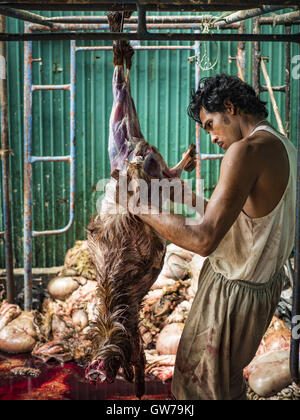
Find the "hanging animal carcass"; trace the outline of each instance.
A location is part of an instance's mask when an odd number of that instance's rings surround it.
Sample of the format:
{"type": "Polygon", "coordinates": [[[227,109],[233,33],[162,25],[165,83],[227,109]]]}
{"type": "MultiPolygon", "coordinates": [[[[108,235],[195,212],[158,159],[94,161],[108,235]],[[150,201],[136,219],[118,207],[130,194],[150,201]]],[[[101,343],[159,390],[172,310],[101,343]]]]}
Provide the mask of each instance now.
{"type": "MultiPolygon", "coordinates": [[[[142,300],[156,280],[163,266],[165,253],[166,241],[151,228],[126,210],[119,213],[114,212],[115,204],[108,193],[103,202],[100,213],[93,219],[88,227],[88,244],[92,261],[95,267],[98,284],[97,320],[93,326],[94,346],[95,351],[89,365],[86,369],[86,377],[93,383],[106,381],[112,384],[121,367],[125,379],[135,383],[135,390],[137,397],[141,397],[145,390],[144,379],[145,357],[138,326],[142,300]]],[[[156,148],[149,144],[143,137],[134,103],[131,96],[129,74],[133,52],[128,42],[121,41],[114,44],[113,106],[110,121],[109,154],[112,174],[118,172],[136,178],[143,179],[149,184],[151,179],[173,179],[179,177],[184,169],[189,171],[195,168],[195,147],[191,145],[176,168],[170,169],[156,148]],[[124,62],[127,70],[125,75],[124,62]]],[[[114,23],[122,15],[115,12],[109,15],[110,24],[114,23]]],[[[113,178],[108,188],[116,189],[117,182],[113,178]]]]}

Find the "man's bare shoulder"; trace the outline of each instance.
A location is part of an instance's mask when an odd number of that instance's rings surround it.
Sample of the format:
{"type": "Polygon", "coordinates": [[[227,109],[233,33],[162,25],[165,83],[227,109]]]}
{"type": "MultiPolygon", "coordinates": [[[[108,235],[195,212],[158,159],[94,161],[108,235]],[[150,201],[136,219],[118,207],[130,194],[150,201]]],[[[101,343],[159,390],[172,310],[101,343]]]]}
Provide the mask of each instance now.
{"type": "Polygon", "coordinates": [[[282,142],[277,137],[266,131],[260,131],[252,135],[244,138],[232,144],[226,152],[223,161],[226,166],[231,163],[235,162],[239,162],[239,166],[245,164],[249,167],[253,164],[257,169],[261,166],[264,167],[268,161],[272,161],[277,158],[280,158],[285,148],[282,142]]]}
{"type": "Polygon", "coordinates": [[[245,164],[250,165],[253,160],[254,163],[255,156],[259,153],[258,148],[253,142],[246,138],[232,144],[228,149],[224,155],[222,162],[222,167],[229,167],[236,166],[240,167],[240,166],[245,164]]]}

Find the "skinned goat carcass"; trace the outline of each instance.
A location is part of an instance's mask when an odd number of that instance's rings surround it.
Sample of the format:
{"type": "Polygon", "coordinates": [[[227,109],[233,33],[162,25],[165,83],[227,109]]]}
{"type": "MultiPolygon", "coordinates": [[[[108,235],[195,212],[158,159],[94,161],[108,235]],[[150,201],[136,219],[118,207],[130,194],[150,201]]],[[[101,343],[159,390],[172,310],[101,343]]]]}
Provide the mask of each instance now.
{"type": "MultiPolygon", "coordinates": [[[[97,318],[93,326],[94,336],[94,354],[86,370],[86,376],[89,381],[95,383],[104,381],[112,383],[121,368],[125,379],[135,383],[135,395],[140,398],[145,392],[144,376],[145,366],[145,359],[142,341],[139,331],[139,316],[142,300],[156,280],[163,267],[166,245],[166,241],[150,227],[126,210],[115,213],[115,203],[107,196],[103,200],[101,212],[88,225],[88,244],[92,261],[95,266],[98,285],[97,318]]],[[[149,184],[151,179],[178,178],[184,169],[191,171],[194,167],[195,150],[192,145],[184,155],[183,159],[175,168],[170,169],[156,148],[147,143],[142,134],[133,100],[130,91],[129,71],[132,52],[128,43],[124,41],[115,48],[114,62],[113,89],[114,102],[110,120],[109,154],[112,174],[118,171],[132,178],[143,179],[149,184]],[[123,61],[126,61],[127,73],[125,76],[123,61]]],[[[110,188],[116,188],[117,181],[113,179],[110,188]]]]}

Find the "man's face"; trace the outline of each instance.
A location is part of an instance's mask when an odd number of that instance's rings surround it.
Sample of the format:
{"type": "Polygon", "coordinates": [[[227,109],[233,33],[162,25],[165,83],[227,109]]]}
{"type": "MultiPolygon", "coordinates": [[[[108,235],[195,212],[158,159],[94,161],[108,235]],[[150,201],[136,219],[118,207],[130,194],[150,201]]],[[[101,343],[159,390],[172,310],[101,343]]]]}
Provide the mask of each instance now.
{"type": "Polygon", "coordinates": [[[224,150],[227,150],[233,142],[239,141],[242,137],[238,116],[230,109],[229,109],[224,112],[219,112],[211,113],[207,111],[202,107],[200,113],[200,118],[202,123],[202,127],[210,134],[212,143],[217,145],[224,150]]]}

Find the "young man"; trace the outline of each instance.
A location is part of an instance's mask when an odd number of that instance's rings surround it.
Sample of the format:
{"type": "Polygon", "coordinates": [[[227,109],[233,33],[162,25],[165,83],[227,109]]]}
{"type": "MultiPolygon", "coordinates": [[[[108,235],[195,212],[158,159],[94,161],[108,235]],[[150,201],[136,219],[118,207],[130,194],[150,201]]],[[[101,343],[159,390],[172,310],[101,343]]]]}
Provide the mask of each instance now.
{"type": "Polygon", "coordinates": [[[138,214],[142,219],[168,240],[179,246],[208,257],[200,274],[198,290],[179,345],[172,388],[175,399],[237,400],[246,398],[243,370],[252,360],[277,307],[284,281],[283,266],[293,248],[295,232],[296,180],[296,149],[288,139],[277,132],[265,119],[268,114],[264,103],[260,101],[251,87],[236,77],[220,75],[202,80],[197,91],[192,96],[189,113],[210,134],[212,143],[216,144],[226,152],[222,161],[219,181],[207,205],[202,222],[198,225],[188,225],[183,216],[171,214],[150,215],[138,214]]]}

